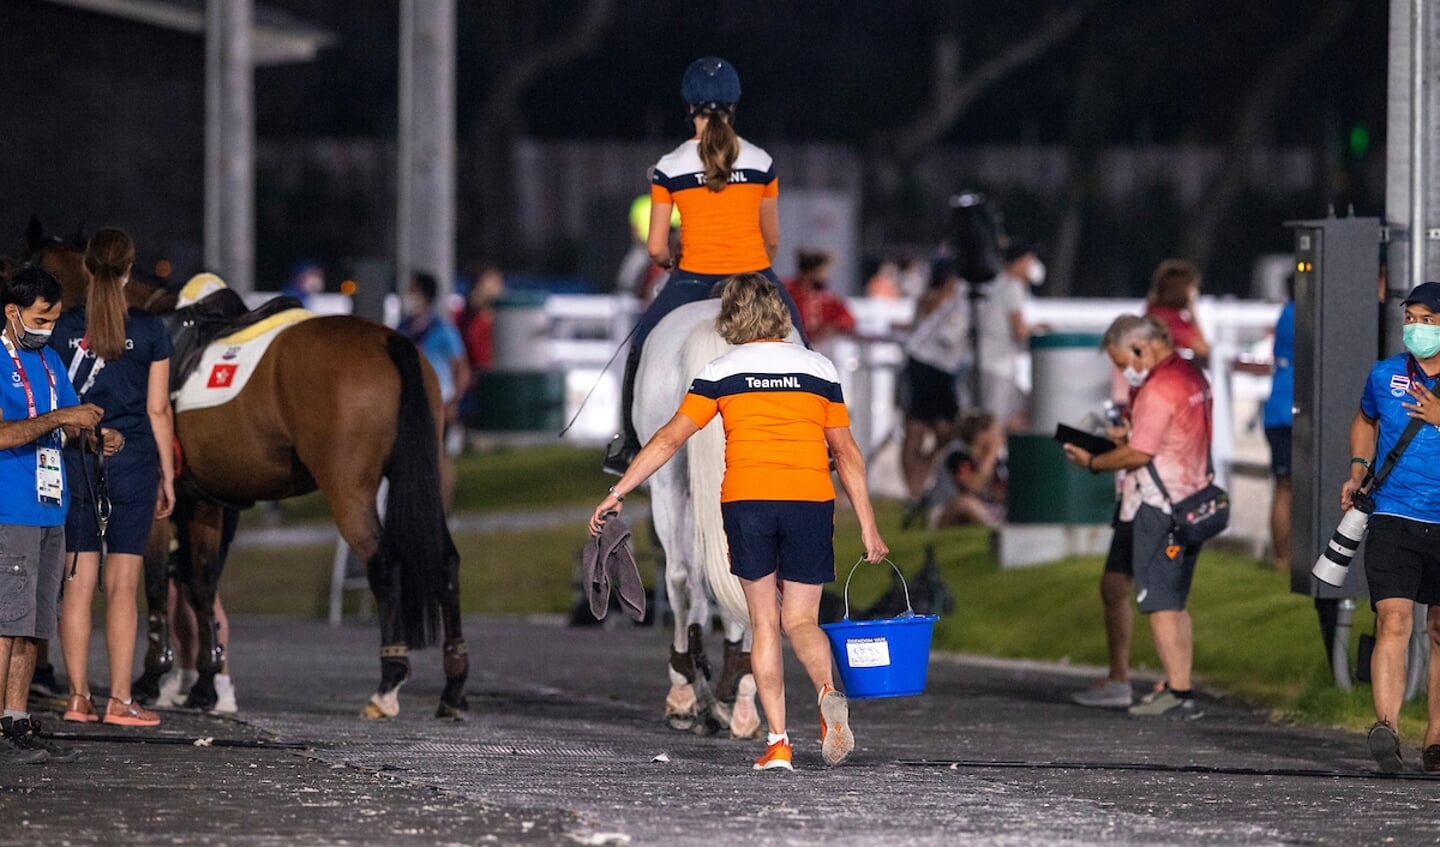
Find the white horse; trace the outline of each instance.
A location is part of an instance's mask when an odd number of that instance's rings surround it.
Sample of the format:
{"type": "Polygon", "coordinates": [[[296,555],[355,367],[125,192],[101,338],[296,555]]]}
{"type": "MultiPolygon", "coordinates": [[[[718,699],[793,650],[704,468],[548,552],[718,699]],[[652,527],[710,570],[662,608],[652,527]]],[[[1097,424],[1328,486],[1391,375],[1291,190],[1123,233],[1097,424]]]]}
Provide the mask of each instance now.
{"type": "MultiPolygon", "coordinates": [[[[665,703],[666,719],[673,728],[709,733],[728,725],[732,737],[758,737],[761,729],[750,665],[751,632],[745,598],[738,579],[729,572],[728,551],[720,510],[720,491],[724,462],[724,433],[718,416],[650,478],[652,515],[665,557],[666,591],[676,620],[668,671],[672,684],[665,703]],[[725,637],[724,661],[719,679],[712,688],[710,668],[701,639],[710,618],[712,597],[719,610],[725,637]]],[[[647,338],[637,371],[633,418],[642,441],[647,441],[675,414],[693,379],[704,366],[732,348],[714,329],[721,301],[712,299],[683,305],[665,317],[647,338]]]]}

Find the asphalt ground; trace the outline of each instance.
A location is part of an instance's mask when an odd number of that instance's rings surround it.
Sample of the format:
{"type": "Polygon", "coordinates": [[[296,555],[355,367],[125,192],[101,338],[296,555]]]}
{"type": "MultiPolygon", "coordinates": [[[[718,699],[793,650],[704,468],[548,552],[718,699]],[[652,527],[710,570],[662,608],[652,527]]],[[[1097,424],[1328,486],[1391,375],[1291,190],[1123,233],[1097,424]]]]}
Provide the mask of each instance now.
{"type": "Polygon", "coordinates": [[[750,771],[764,744],[674,732],[661,722],[668,634],[647,627],[570,628],[552,619],[469,619],[471,720],[457,723],[431,718],[442,684],[438,650],[411,654],[415,673],[402,694],[402,714],[391,722],[363,722],[356,716],[378,677],[377,632],[368,625],[237,617],[232,658],[241,711],[238,720],[172,711],[155,731],[50,723],[46,729],[75,734],[82,761],[0,770],[0,845],[135,844],[284,845],[615,844],[1318,844],[1435,843],[1440,836],[1440,784],[1418,772],[1419,751],[1406,744],[1407,774],[1377,775],[1361,735],[1277,724],[1256,710],[1208,696],[1203,719],[1179,723],[1073,706],[1066,695],[1087,683],[1093,670],[952,656],[933,656],[925,696],[852,703],[857,749],[840,768],[822,765],[809,688],[796,664],[789,667],[795,773],[750,771]]]}

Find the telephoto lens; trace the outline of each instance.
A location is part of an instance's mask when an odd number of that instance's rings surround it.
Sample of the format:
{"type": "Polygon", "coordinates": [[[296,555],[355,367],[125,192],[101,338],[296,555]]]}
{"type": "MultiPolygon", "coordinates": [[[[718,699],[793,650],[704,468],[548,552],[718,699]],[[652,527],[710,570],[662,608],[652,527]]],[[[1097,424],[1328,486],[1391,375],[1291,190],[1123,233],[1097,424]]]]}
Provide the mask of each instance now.
{"type": "Polygon", "coordinates": [[[1340,587],[1345,583],[1349,566],[1365,536],[1369,520],[1374,507],[1368,495],[1357,493],[1352,496],[1352,508],[1343,515],[1327,547],[1317,559],[1312,569],[1312,576],[1331,586],[1340,587]]]}

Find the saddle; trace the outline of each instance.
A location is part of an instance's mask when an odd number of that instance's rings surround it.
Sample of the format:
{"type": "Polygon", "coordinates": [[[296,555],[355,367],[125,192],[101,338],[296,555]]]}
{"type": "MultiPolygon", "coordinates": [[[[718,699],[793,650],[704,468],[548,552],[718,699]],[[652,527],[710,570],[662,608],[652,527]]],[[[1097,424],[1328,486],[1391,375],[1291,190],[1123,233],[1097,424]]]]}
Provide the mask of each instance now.
{"type": "Polygon", "coordinates": [[[170,391],[175,393],[197,368],[206,348],[216,340],[262,321],[271,316],[286,310],[305,307],[297,298],[289,296],[277,296],[253,310],[248,309],[241,295],[228,288],[223,288],[211,293],[195,303],[177,311],[173,316],[170,331],[173,346],[170,391]]]}

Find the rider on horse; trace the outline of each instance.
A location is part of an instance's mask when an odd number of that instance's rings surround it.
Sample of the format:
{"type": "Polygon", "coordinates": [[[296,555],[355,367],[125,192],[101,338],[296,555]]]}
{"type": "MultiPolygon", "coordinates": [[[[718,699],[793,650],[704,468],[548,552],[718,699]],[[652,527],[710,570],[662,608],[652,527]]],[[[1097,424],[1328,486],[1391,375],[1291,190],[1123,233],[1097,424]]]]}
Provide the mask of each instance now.
{"type": "Polygon", "coordinates": [[[623,434],[617,435],[605,453],[604,470],[621,476],[641,447],[633,421],[634,382],[644,341],[661,319],[680,305],[716,295],[715,284],[736,273],[759,272],[775,282],[797,328],[801,325],[796,307],[770,267],[771,257],[779,247],[778,183],[770,154],[735,134],[732,124],[741,89],[737,72],[727,60],[707,56],[692,63],[683,75],[681,93],[696,130],[696,135],[663,157],[651,170],[651,219],[647,247],[652,262],[666,269],[675,268],[671,278],[639,319],[630,346],[622,386],[623,434]],[[669,247],[669,221],[674,207],[678,207],[681,218],[679,267],[669,247]]]}

